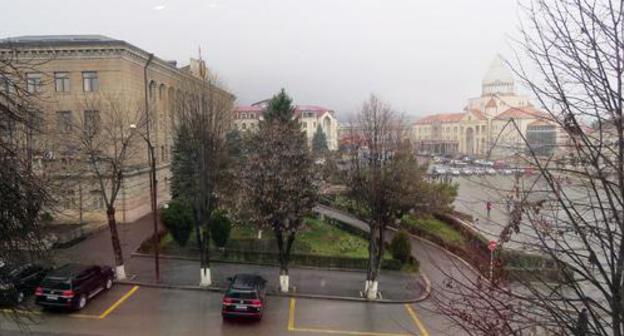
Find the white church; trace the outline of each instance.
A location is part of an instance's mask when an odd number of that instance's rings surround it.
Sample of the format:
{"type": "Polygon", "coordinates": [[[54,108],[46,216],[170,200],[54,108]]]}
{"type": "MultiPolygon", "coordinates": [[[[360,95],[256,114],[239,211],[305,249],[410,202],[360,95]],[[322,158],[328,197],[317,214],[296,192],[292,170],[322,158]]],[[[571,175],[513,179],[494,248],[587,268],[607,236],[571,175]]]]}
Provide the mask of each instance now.
{"type": "Polygon", "coordinates": [[[556,148],[558,127],[549,120],[549,116],[532,106],[527,96],[517,94],[513,75],[500,56],[496,56],[482,80],[482,91],[481,96],[469,99],[462,112],[430,115],[415,121],[412,126],[411,137],[418,150],[434,154],[464,154],[476,157],[484,157],[491,154],[491,158],[505,158],[527,150],[526,142],[522,139],[521,134],[526,137],[532,148],[536,149],[540,154],[547,155],[556,148]],[[512,118],[516,126],[511,123],[512,118]]]}

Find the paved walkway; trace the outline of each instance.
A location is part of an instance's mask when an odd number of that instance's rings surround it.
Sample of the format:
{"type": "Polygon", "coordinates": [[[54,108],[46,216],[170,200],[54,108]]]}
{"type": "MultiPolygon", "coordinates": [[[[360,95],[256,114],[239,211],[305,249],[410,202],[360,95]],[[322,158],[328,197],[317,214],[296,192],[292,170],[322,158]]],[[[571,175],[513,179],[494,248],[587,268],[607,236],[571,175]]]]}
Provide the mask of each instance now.
{"type": "MultiPolygon", "coordinates": [[[[302,294],[339,296],[356,298],[360,296],[359,292],[364,286],[365,272],[336,271],[290,267],[290,283],[296,293],[302,294]]],[[[154,262],[152,258],[132,256],[142,242],[150,236],[153,230],[151,214],[133,223],[119,224],[119,233],[123,252],[126,263],[126,273],[137,281],[149,283],[155,282],[154,262]]],[[[94,263],[114,265],[114,260],[109,230],[107,229],[96,233],[79,243],[69,248],[55,250],[55,259],[58,264],[69,262],[94,263]]],[[[380,289],[384,299],[393,300],[412,300],[422,296],[425,287],[422,277],[398,272],[383,271],[380,280],[380,289]]],[[[161,258],[161,283],[174,286],[196,286],[199,282],[199,269],[197,261],[161,258]]],[[[269,288],[277,289],[279,271],[277,267],[224,263],[214,263],[210,266],[215,287],[224,287],[226,278],[237,273],[248,272],[260,274],[267,279],[269,288]]]]}
{"type": "MultiPolygon", "coordinates": [[[[365,273],[357,271],[343,271],[290,267],[289,271],[291,291],[297,294],[355,298],[360,298],[360,291],[364,286],[365,273]]],[[[385,300],[407,301],[417,299],[423,295],[425,286],[420,276],[397,272],[383,271],[380,280],[380,289],[385,300]]],[[[211,267],[211,273],[214,287],[223,289],[227,286],[227,278],[239,273],[249,273],[261,275],[268,280],[267,288],[269,292],[276,293],[278,289],[279,268],[275,266],[265,266],[246,264],[212,262],[211,267]]],[[[161,283],[173,286],[197,286],[200,278],[199,265],[197,261],[166,258],[161,259],[161,283]]],[[[154,258],[145,256],[134,256],[129,263],[129,275],[134,276],[132,281],[144,283],[154,283],[154,258]]]]}

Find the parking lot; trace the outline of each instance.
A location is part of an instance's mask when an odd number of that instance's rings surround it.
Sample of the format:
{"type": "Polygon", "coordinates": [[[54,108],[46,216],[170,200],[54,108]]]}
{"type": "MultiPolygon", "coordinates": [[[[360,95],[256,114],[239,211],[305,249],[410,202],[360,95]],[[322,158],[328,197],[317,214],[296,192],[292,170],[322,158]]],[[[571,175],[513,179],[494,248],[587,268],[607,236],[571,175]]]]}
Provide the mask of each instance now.
{"type": "Polygon", "coordinates": [[[113,289],[94,298],[83,311],[75,313],[41,310],[29,300],[19,309],[14,317],[19,318],[19,326],[5,315],[0,319],[0,335],[18,335],[21,327],[34,335],[239,335],[360,335],[365,336],[442,335],[428,317],[430,313],[423,305],[383,304],[305,299],[274,296],[269,297],[262,321],[258,322],[234,320],[223,321],[220,313],[222,294],[214,292],[153,288],[117,285],[113,289]]]}

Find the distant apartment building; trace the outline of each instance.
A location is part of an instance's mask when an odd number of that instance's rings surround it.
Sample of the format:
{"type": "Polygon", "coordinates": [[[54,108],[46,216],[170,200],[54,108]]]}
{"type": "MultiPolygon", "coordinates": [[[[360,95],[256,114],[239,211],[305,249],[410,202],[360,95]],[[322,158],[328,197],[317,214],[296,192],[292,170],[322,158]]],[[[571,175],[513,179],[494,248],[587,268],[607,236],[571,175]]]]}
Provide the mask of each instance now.
{"type": "Polygon", "coordinates": [[[550,154],[561,140],[561,131],[545,112],[540,111],[531,105],[528,97],[516,94],[514,76],[498,55],[491,64],[482,81],[482,93],[480,97],[470,98],[463,112],[430,115],[413,122],[411,138],[419,151],[438,154],[463,154],[477,156],[491,155],[500,158],[524,152],[528,148],[523,138],[542,155],[550,154]],[[512,118],[519,129],[509,122],[512,118]]]}
{"type": "MultiPolygon", "coordinates": [[[[326,136],[329,150],[337,150],[338,146],[338,123],[333,110],[324,107],[312,105],[295,105],[295,116],[299,119],[301,126],[307,137],[309,145],[319,125],[326,136]]],[[[268,100],[265,100],[249,105],[236,106],[234,114],[234,127],[240,131],[253,131],[257,129],[259,121],[263,119],[263,114],[267,106],[268,100]]]]}
{"type": "MultiPolygon", "coordinates": [[[[150,138],[155,149],[159,202],[169,199],[170,166],[172,155],[174,118],[181,98],[200,94],[203,89],[233,101],[233,95],[217,87],[203,85],[198,71],[203,61],[193,60],[189,66],[178,68],[175,61],[167,61],[157,57],[150,58],[150,53],[127,42],[98,35],[63,35],[59,36],[25,36],[0,39],[0,57],[13,59],[15,64],[24,68],[27,90],[37,95],[43,114],[41,120],[43,133],[39,142],[42,146],[37,149],[36,158],[45,161],[69,161],[75,153],[75,144],[65,141],[76,123],[87,123],[97,119],[99,110],[84,102],[97,100],[104,101],[112,97],[123,100],[124,107],[144,110],[146,93],[144,81],[144,69],[147,74],[147,91],[151,132],[150,138]]],[[[122,188],[116,204],[118,220],[125,222],[132,221],[150,212],[149,174],[146,144],[140,137],[134,145],[140,148],[130,160],[128,169],[124,173],[122,188]]],[[[91,218],[96,220],[105,213],[98,185],[92,180],[77,177],[76,183],[70,188],[63,191],[58,205],[69,221],[76,220],[79,212],[87,221],[91,218]]],[[[0,78],[0,89],[9,89],[11,85],[3,85],[2,81],[17,80],[9,78],[0,78]]]]}

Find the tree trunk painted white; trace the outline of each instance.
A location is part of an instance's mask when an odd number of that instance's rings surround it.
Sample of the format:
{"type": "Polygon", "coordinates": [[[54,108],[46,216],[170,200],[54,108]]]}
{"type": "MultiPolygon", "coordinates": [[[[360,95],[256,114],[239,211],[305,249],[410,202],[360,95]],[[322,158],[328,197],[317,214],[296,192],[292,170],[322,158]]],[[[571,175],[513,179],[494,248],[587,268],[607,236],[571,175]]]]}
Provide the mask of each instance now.
{"type": "Polygon", "coordinates": [[[209,268],[201,268],[200,271],[200,286],[205,287],[207,287],[211,285],[211,273],[209,268]]]}
{"type": "Polygon", "coordinates": [[[287,275],[280,275],[279,281],[280,283],[280,291],[284,293],[287,293],[289,288],[289,276],[287,275]]]}
{"type": "Polygon", "coordinates": [[[371,281],[370,285],[367,292],[367,299],[370,300],[375,300],[377,299],[378,287],[378,281],[374,280],[376,281],[371,281]]]}
{"type": "Polygon", "coordinates": [[[260,240],[262,239],[262,230],[258,230],[257,239],[260,240]]]}
{"type": "Polygon", "coordinates": [[[367,280],[365,281],[364,292],[366,296],[366,292],[367,293],[370,286],[371,281],[369,280],[367,280]]]}
{"type": "Polygon", "coordinates": [[[123,264],[121,265],[116,266],[115,270],[116,278],[119,280],[125,280],[126,278],[125,268],[123,264]]]}

